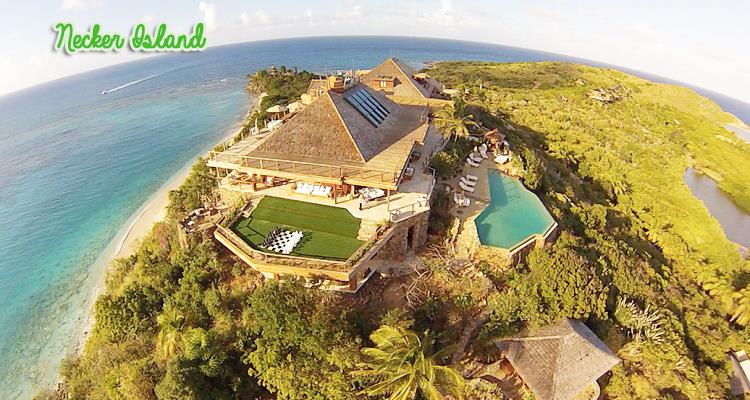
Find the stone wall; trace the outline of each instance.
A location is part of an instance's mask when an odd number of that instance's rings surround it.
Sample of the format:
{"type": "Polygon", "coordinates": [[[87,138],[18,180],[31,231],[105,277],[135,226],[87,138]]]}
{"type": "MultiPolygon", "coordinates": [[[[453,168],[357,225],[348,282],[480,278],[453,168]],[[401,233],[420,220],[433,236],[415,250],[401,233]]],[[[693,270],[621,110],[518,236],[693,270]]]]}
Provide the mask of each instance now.
{"type": "Polygon", "coordinates": [[[237,191],[221,187],[219,187],[219,193],[220,197],[223,202],[231,207],[238,207],[248,202],[251,197],[253,197],[254,193],[244,192],[237,191]]]}
{"type": "Polygon", "coordinates": [[[416,250],[424,246],[427,241],[427,230],[429,218],[429,210],[421,213],[396,223],[393,235],[378,253],[376,258],[381,259],[402,259],[410,250],[416,250]],[[413,233],[412,246],[410,247],[408,241],[409,231],[413,226],[413,233]]]}

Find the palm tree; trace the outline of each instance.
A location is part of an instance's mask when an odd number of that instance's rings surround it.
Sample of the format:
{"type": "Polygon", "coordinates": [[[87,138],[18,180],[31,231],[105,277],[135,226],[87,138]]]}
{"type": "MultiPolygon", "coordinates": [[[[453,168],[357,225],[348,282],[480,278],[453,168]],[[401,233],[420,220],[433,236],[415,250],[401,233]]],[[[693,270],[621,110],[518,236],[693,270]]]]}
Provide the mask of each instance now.
{"type": "Polygon", "coordinates": [[[157,322],[160,329],[157,339],[157,346],[166,360],[176,352],[176,351],[181,339],[181,332],[184,326],[185,317],[181,314],[174,307],[169,307],[162,312],[157,318],[157,322]]]}
{"type": "Polygon", "coordinates": [[[466,104],[462,99],[458,98],[454,102],[452,106],[445,106],[436,113],[434,121],[444,134],[448,136],[452,139],[459,137],[469,137],[469,126],[479,126],[473,120],[473,116],[467,113],[466,104]]]}
{"type": "Polygon", "coordinates": [[[371,361],[361,365],[362,369],[354,373],[372,378],[375,382],[362,392],[368,395],[377,396],[390,395],[389,400],[416,400],[418,393],[424,400],[442,400],[445,394],[449,394],[458,399],[462,398],[464,383],[463,376],[451,367],[438,365],[439,360],[449,349],[432,353],[433,340],[428,336],[423,339],[411,330],[383,325],[369,336],[376,348],[364,348],[362,351],[371,361]]]}
{"type": "Polygon", "coordinates": [[[733,314],[731,318],[732,321],[740,325],[745,326],[750,322],[750,287],[747,287],[732,294],[732,298],[736,301],[736,305],[733,311],[733,314]]]}

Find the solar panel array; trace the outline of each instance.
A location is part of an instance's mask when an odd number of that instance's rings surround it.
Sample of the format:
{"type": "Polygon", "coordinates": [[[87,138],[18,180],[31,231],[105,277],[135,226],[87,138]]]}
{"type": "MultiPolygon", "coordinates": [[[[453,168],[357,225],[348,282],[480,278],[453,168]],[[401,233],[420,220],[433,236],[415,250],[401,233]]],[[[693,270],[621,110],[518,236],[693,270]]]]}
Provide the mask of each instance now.
{"type": "Polygon", "coordinates": [[[358,88],[345,95],[344,97],[349,104],[350,104],[371,123],[376,127],[380,125],[387,116],[389,115],[390,111],[367,91],[361,88],[358,88]]]}

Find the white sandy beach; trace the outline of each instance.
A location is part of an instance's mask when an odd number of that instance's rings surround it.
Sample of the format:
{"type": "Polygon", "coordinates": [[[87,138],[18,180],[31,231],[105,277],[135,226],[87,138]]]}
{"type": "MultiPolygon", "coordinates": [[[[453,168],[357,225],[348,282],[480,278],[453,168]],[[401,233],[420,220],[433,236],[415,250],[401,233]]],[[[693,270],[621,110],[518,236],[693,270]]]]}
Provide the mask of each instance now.
{"type": "MultiPolygon", "coordinates": [[[[94,325],[93,305],[97,297],[103,292],[106,275],[109,270],[109,266],[114,259],[126,257],[134,253],[141,241],[150,231],[155,223],[162,221],[166,217],[170,191],[178,189],[188,176],[198,157],[198,155],[187,163],[152,195],[128,221],[100,257],[93,268],[103,265],[102,271],[91,291],[89,298],[86,322],[82,327],[75,343],[74,352],[80,353],[94,325]]],[[[244,123],[246,118],[259,105],[260,99],[253,99],[253,106],[249,108],[245,116],[238,124],[233,126],[229,131],[216,145],[226,142],[238,134],[244,123]]]]}

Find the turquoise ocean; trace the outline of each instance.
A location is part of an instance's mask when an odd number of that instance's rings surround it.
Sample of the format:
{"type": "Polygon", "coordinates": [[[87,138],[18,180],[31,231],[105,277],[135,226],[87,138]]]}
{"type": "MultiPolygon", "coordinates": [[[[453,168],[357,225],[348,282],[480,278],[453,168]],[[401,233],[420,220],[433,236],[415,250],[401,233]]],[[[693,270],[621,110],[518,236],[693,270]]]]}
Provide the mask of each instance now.
{"type": "MultiPolygon", "coordinates": [[[[370,68],[392,54],[417,68],[432,60],[531,61],[554,60],[581,62],[599,66],[603,64],[570,57],[517,48],[460,41],[396,37],[323,37],[255,42],[211,48],[201,53],[164,55],[72,76],[0,97],[0,399],[30,399],[39,388],[54,386],[61,359],[72,350],[88,316],[94,287],[101,281],[107,259],[134,217],[154,193],[173,176],[237,127],[252,101],[245,89],[246,75],[271,64],[292,66],[321,73],[338,69],[370,68]],[[138,82],[103,95],[100,92],[133,82],[138,82]]],[[[750,105],[696,87],[699,92],[717,101],[723,108],[750,123],[750,105]]],[[[668,82],[673,81],[635,71],[629,71],[653,80],[668,82]]]]}

